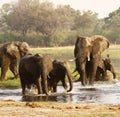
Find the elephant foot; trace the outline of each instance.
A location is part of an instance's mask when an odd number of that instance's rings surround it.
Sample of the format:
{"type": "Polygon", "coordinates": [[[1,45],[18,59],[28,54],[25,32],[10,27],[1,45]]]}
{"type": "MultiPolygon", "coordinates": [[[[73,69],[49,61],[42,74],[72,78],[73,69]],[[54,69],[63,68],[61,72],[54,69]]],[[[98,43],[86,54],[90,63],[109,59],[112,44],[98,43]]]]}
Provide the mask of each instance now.
{"type": "Polygon", "coordinates": [[[90,86],[94,86],[94,83],[89,83],[90,86]]]}
{"type": "Polygon", "coordinates": [[[82,82],[84,81],[81,81],[82,86],[84,86],[88,85],[88,82],[86,81],[82,82]]]}
{"type": "Polygon", "coordinates": [[[42,94],[44,94],[49,95],[49,91],[47,91],[43,90],[42,94]]]}
{"type": "Polygon", "coordinates": [[[26,94],[25,91],[22,91],[22,95],[24,96],[26,94]]]}
{"type": "Polygon", "coordinates": [[[85,87],[86,85],[87,84],[83,84],[81,85],[85,87]]]}

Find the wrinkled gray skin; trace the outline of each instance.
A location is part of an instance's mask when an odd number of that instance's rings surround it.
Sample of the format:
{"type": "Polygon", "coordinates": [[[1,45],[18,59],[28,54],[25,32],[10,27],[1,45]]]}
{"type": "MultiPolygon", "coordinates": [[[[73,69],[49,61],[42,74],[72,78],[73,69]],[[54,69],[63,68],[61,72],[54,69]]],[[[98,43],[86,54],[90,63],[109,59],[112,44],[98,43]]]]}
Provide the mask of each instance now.
{"type": "Polygon", "coordinates": [[[94,84],[95,76],[96,78],[96,73],[99,61],[101,57],[101,53],[106,49],[109,47],[109,42],[105,37],[97,35],[90,37],[77,37],[76,43],[75,44],[74,53],[76,68],[76,72],[77,70],[80,76],[81,83],[83,86],[88,85],[86,84],[92,85],[94,84]]]}
{"type": "Polygon", "coordinates": [[[47,55],[43,55],[38,54],[34,55],[27,55],[23,57],[20,61],[19,68],[19,72],[20,78],[22,89],[22,94],[25,94],[25,90],[26,88],[30,88],[32,84],[35,84],[36,85],[38,90],[38,94],[42,94],[43,92],[47,94],[48,96],[47,78],[50,72],[53,68],[52,62],[51,57],[50,59],[47,55]]]}
{"type": "Polygon", "coordinates": [[[67,61],[62,61],[54,60],[53,63],[53,70],[50,72],[48,80],[48,86],[50,91],[57,92],[57,85],[60,80],[62,83],[62,85],[68,93],[69,92],[73,89],[73,86],[72,77],[69,64],[67,61]],[[70,88],[67,90],[67,87],[68,87],[66,81],[66,75],[67,77],[69,82],[70,88]]]}
{"type": "Polygon", "coordinates": [[[116,74],[115,71],[114,66],[110,58],[109,57],[105,59],[102,59],[100,60],[99,65],[97,69],[96,75],[96,79],[94,80],[98,81],[102,80],[103,82],[105,79],[107,70],[109,70],[113,75],[114,80],[116,78],[116,74]]]}
{"type": "Polygon", "coordinates": [[[22,57],[30,53],[29,50],[29,45],[25,42],[8,42],[10,43],[6,43],[1,46],[0,47],[0,59],[1,75],[0,80],[3,80],[5,77],[6,73],[9,67],[11,71],[13,73],[15,77],[18,77],[19,73],[18,75],[18,64],[17,64],[21,57],[22,57]]]}

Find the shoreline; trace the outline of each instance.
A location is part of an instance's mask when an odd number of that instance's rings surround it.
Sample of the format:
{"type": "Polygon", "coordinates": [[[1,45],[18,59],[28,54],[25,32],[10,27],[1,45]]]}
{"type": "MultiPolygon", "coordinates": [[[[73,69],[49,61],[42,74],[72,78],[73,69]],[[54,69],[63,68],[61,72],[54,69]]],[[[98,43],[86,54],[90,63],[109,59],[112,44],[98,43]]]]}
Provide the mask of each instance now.
{"type": "Polygon", "coordinates": [[[16,116],[14,117],[21,116],[36,116],[51,117],[68,116],[70,117],[75,116],[84,117],[82,116],[86,117],[90,116],[91,117],[96,117],[96,116],[100,117],[104,117],[104,115],[112,116],[117,117],[120,115],[120,105],[115,105],[97,104],[91,104],[87,103],[83,104],[67,103],[51,102],[18,102],[11,100],[0,100],[0,116],[10,116],[8,117],[16,116]]]}

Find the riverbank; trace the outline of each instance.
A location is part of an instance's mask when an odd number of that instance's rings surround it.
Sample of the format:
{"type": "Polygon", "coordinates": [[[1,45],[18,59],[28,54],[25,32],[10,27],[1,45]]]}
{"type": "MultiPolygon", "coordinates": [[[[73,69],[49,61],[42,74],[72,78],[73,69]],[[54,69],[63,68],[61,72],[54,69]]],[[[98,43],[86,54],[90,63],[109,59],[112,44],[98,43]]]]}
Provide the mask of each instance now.
{"type": "Polygon", "coordinates": [[[40,116],[41,117],[74,117],[72,116],[77,117],[119,117],[120,113],[120,105],[113,105],[95,104],[75,104],[53,102],[18,102],[11,100],[7,100],[3,101],[0,101],[0,117],[8,116],[11,117],[29,117],[33,116],[38,117],[40,116]]]}

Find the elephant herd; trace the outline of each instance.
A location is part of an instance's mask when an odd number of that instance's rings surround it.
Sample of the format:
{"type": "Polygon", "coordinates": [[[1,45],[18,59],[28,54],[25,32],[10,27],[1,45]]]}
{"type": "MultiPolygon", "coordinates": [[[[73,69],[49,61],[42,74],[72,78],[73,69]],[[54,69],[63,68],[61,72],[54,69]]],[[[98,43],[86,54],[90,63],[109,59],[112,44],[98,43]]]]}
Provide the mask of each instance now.
{"type": "Polygon", "coordinates": [[[116,77],[114,68],[110,59],[109,56],[104,60],[101,56],[102,52],[108,48],[109,48],[110,43],[109,43],[108,39],[102,36],[98,35],[95,35],[91,37],[82,37],[78,36],[76,41],[75,44],[74,54],[75,60],[76,68],[75,70],[79,73],[81,82],[83,86],[88,85],[93,85],[95,80],[98,80],[101,74],[103,78],[104,77],[106,73],[106,70],[110,70],[113,74],[114,78],[116,77]]]}
{"type": "MultiPolygon", "coordinates": [[[[25,42],[9,42],[11,43],[6,43],[0,46],[0,59],[1,75],[0,80],[4,80],[8,68],[11,70],[15,77],[20,77],[20,79],[22,90],[22,94],[26,94],[26,89],[31,89],[32,85],[35,85],[38,91],[38,94],[43,94],[44,92],[47,96],[50,92],[48,91],[57,92],[57,86],[59,81],[61,81],[64,88],[67,92],[70,92],[73,88],[73,82],[72,78],[73,78],[68,61],[65,61],[53,60],[47,55],[35,54],[31,54],[29,45],[25,42]],[[69,90],[66,81],[66,76],[67,76],[69,84],[69,90]]],[[[74,52],[75,62],[75,68],[74,72],[76,72],[77,71],[80,77],[79,77],[78,81],[81,81],[82,86],[89,85],[93,85],[95,80],[97,80],[96,81],[105,79],[106,74],[107,70],[111,71],[113,75],[114,78],[116,78],[114,67],[109,56],[105,59],[101,58],[101,54],[105,49],[109,48],[109,40],[104,37],[99,35],[95,35],[91,37],[82,37],[78,36],[76,41],[75,44],[74,52]]]]}

